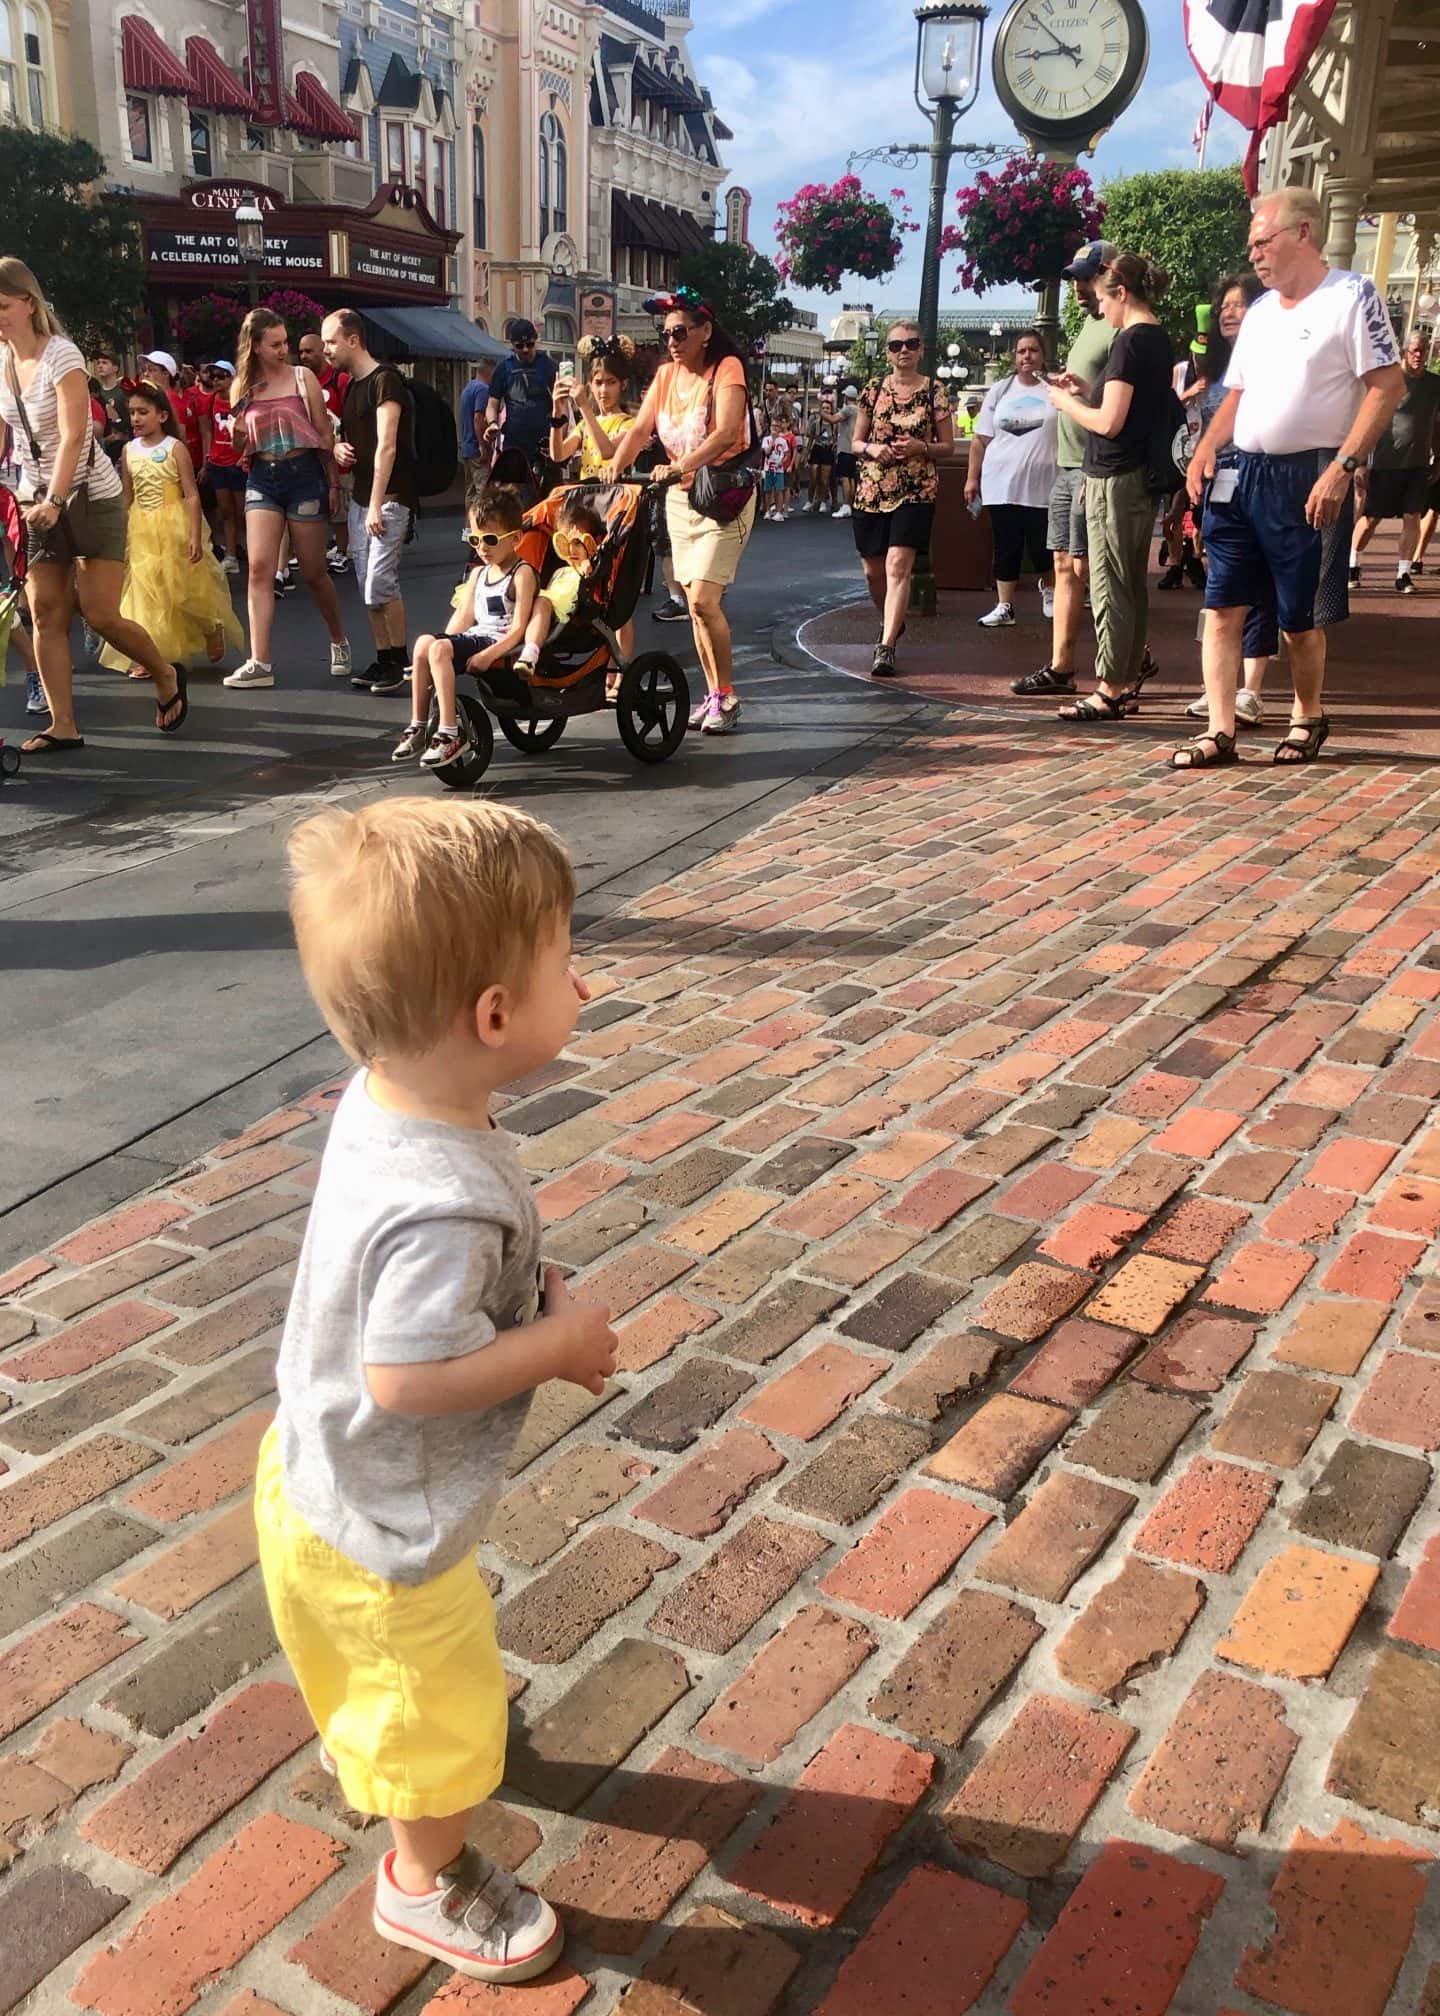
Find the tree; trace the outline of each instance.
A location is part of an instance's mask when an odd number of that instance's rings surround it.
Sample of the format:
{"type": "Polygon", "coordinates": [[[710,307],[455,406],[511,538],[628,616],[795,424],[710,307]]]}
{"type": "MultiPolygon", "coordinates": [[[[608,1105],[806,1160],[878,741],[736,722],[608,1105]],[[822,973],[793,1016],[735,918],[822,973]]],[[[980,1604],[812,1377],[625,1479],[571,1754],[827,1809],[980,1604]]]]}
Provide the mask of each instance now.
{"type": "Polygon", "coordinates": [[[791,325],[794,313],[792,301],[780,294],[780,275],[775,263],[739,242],[721,241],[681,258],[678,265],[678,284],[694,288],[711,307],[717,320],[745,346],[791,325]]]}
{"type": "Polygon", "coordinates": [[[77,136],[36,131],[9,120],[0,122],[0,186],[17,197],[5,205],[4,252],[29,264],[70,336],[87,352],[102,342],[131,344],[144,304],[144,265],[137,210],[127,196],[100,196],[99,186],[106,175],[105,160],[93,146],[77,136]]]}
{"type": "Polygon", "coordinates": [[[1100,192],[1105,205],[1104,238],[1120,248],[1145,254],[1170,273],[1170,285],[1156,310],[1180,353],[1194,334],[1196,304],[1210,301],[1218,281],[1227,274],[1246,270],[1250,206],[1238,167],[1202,171],[1178,169],[1136,174],[1104,183],[1100,192]]]}

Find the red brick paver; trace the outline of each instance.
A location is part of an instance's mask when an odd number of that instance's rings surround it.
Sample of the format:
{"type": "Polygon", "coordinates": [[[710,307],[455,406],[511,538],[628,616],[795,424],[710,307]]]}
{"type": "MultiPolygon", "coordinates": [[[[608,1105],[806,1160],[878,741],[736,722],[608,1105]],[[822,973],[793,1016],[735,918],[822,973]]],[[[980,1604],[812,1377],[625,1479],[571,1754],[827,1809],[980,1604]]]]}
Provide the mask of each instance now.
{"type": "Polygon", "coordinates": [[[1425,766],[1336,760],[1287,778],[1255,762],[1204,781],[1166,778],[1142,729],[1071,748],[1014,718],[946,721],[581,934],[598,997],[566,1059],[516,1092],[554,1256],[618,1318],[621,1367],[605,1396],[547,1387],[535,1400],[482,1567],[495,1588],[515,1713],[507,1787],[481,1829],[493,1852],[558,1897],[573,1936],[566,1964],[538,1986],[491,1991],[376,1944],[365,1900],[384,1831],[348,1814],[324,1773],[263,1609],[247,1495],[300,1228],[334,1096],[311,1094],[0,1278],[0,2000],[126,2016],[424,2010],[438,2016],[836,2016],[897,2006],[916,2016],[1104,2016],[1122,1983],[1128,2016],[1270,2007],[1298,2016],[1424,2010],[1440,1817],[1440,1293],[1432,1246],[1440,1226],[1440,904],[1440,789],[1425,766]]]}

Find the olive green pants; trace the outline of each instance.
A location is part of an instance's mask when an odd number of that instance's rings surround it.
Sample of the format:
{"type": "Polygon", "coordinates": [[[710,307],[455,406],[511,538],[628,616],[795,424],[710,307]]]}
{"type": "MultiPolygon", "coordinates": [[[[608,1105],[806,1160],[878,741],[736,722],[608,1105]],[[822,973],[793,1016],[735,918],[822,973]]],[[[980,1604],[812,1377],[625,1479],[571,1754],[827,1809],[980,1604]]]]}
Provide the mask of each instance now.
{"type": "Polygon", "coordinates": [[[1117,475],[1084,479],[1091,597],[1097,644],[1095,669],[1097,681],[1122,688],[1132,685],[1140,672],[1147,644],[1149,551],[1157,507],[1143,469],[1117,475]]]}

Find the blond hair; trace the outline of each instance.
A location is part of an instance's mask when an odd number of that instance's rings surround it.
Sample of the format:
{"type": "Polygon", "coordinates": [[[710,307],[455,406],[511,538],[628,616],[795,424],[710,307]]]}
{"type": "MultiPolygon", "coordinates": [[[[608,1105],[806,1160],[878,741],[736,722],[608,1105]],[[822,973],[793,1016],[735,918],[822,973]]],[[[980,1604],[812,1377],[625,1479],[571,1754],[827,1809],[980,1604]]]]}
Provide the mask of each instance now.
{"type": "Polygon", "coordinates": [[[1282,226],[1311,225],[1311,236],[1318,242],[1323,213],[1321,201],[1313,189],[1302,185],[1294,185],[1272,192],[1259,198],[1252,207],[1253,212],[1265,209],[1271,212],[1282,226]]]}
{"type": "Polygon", "coordinates": [[[524,812],[492,803],[402,798],[348,812],[332,809],[308,820],[292,833],[288,850],[292,881],[290,908],[302,967],[312,995],[338,1041],[357,1062],[424,1054],[437,1046],[487,989],[498,984],[523,993],[539,948],[568,919],[576,896],[572,863],[555,833],[524,812]]]}
{"type": "Polygon", "coordinates": [[[37,334],[46,337],[64,333],[61,323],[48,307],[38,280],[26,263],[14,256],[0,257],[0,293],[10,298],[27,299],[30,305],[33,326],[37,334]]]}
{"type": "Polygon", "coordinates": [[[237,409],[250,397],[263,373],[257,351],[258,340],[271,329],[285,326],[283,318],[271,310],[256,306],[244,317],[238,337],[237,366],[230,393],[232,408],[237,409]]]}

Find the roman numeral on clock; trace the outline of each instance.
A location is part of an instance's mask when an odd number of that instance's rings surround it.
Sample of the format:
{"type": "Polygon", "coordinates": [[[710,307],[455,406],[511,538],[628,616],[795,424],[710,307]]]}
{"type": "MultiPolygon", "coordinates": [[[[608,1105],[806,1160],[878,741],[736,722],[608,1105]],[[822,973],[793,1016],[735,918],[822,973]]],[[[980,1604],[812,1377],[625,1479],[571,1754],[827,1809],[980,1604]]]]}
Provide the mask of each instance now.
{"type": "Polygon", "coordinates": [[[1100,82],[1108,84],[1114,78],[1114,73],[1109,66],[1103,64],[1096,67],[1095,76],[1100,82]]]}

